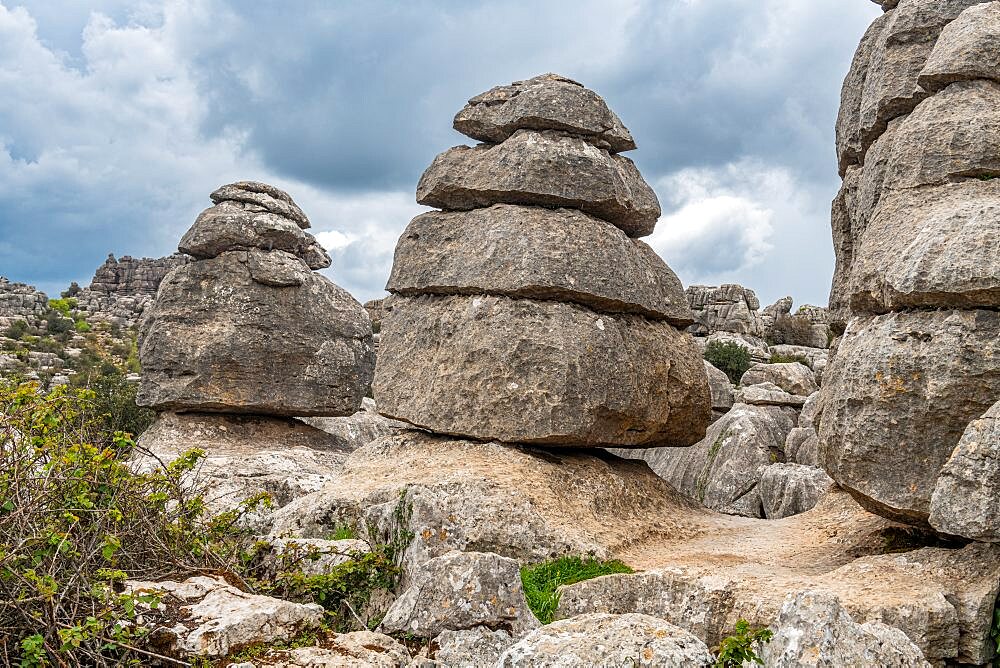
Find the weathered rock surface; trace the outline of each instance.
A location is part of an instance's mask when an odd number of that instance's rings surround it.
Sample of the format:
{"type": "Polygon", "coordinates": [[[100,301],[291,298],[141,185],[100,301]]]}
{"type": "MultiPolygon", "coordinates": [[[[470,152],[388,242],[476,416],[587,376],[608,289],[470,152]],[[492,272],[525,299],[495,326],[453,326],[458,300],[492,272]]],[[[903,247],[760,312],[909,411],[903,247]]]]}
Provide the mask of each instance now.
{"type": "Polygon", "coordinates": [[[725,373],[705,360],[704,366],[708,377],[712,408],[713,415],[713,419],[716,419],[730,410],[734,404],[733,391],[732,385],[728,377],[725,373]]]}
{"type": "Polygon", "coordinates": [[[919,85],[927,91],[937,92],[953,82],[980,79],[991,79],[1000,81],[1000,4],[993,2],[985,2],[968,8],[943,29],[918,79],[919,85]]]}
{"type": "Polygon", "coordinates": [[[352,560],[357,556],[371,551],[369,543],[360,539],[347,539],[333,540],[314,538],[289,538],[269,537],[266,542],[270,545],[270,552],[267,557],[268,572],[272,574],[284,570],[298,569],[307,576],[327,574],[334,567],[352,560]]]}
{"type": "Polygon", "coordinates": [[[538,621],[527,607],[520,577],[519,561],[492,553],[454,551],[428,561],[422,565],[409,586],[390,607],[379,628],[385,633],[409,633],[421,638],[432,638],[447,630],[467,630],[482,626],[492,629],[502,629],[517,635],[539,626],[538,621]]]}
{"type": "Polygon", "coordinates": [[[1000,506],[997,501],[1000,496],[1000,400],[980,417],[969,423],[956,447],[940,472],[931,499],[929,520],[932,526],[941,532],[981,541],[1000,542],[1000,506]]]}
{"type": "Polygon", "coordinates": [[[33,327],[38,327],[44,324],[44,318],[49,309],[47,295],[34,287],[23,283],[11,282],[6,277],[0,276],[0,327],[4,333],[16,321],[22,321],[33,327]]]}
{"type": "Polygon", "coordinates": [[[831,206],[831,223],[833,244],[836,258],[828,304],[832,323],[842,328],[851,317],[850,304],[850,284],[853,262],[855,237],[860,234],[860,224],[856,225],[859,229],[855,231],[857,217],[855,211],[859,185],[864,173],[861,167],[851,165],[846,170],[841,187],[831,206]]]}
{"type": "MultiPolygon", "coordinates": [[[[138,441],[139,448],[164,462],[171,462],[189,449],[200,449],[206,453],[189,481],[193,488],[202,489],[210,509],[220,512],[234,508],[243,500],[261,493],[269,494],[276,509],[295,499],[318,490],[336,478],[349,451],[337,438],[294,419],[258,416],[186,413],[168,413],[159,414],[154,424],[142,434],[138,441]]],[[[266,530],[272,512],[262,509],[248,520],[254,525],[266,530]]],[[[157,462],[149,457],[139,457],[139,465],[152,466],[157,462]]]]}
{"type": "Polygon", "coordinates": [[[404,490],[413,510],[409,526],[416,536],[405,556],[410,573],[431,558],[456,550],[486,550],[528,563],[568,554],[592,554],[605,559],[626,545],[655,536],[683,535],[703,510],[664,483],[643,463],[619,458],[601,451],[541,450],[490,443],[450,439],[409,431],[375,441],[350,455],[336,483],[280,509],[272,533],[324,537],[337,525],[366,523],[377,527],[389,522],[404,490]]]}
{"type": "Polygon", "coordinates": [[[303,417],[302,421],[335,437],[339,445],[349,451],[355,450],[383,436],[392,435],[400,429],[408,427],[405,423],[399,421],[387,419],[379,414],[375,403],[371,398],[365,397],[362,401],[362,409],[353,415],[342,417],[303,417]]]}
{"type": "Polygon", "coordinates": [[[118,296],[155,295],[161,282],[172,270],[189,262],[191,259],[181,254],[175,254],[161,258],[134,258],[127,255],[117,259],[110,253],[103,265],[96,270],[89,287],[93,292],[118,296]]]}
{"type": "Polygon", "coordinates": [[[704,643],[690,633],[661,619],[642,614],[613,614],[593,613],[558,621],[535,630],[519,641],[504,653],[498,665],[504,668],[570,668],[576,666],[623,665],[685,667],[711,666],[712,657],[704,643]]]}
{"type": "Polygon", "coordinates": [[[759,362],[767,362],[770,358],[771,353],[767,344],[764,340],[752,335],[738,334],[720,331],[713,333],[706,337],[696,335],[694,342],[703,353],[708,345],[714,341],[722,343],[734,343],[746,349],[750,353],[752,361],[759,362]]]}
{"type": "Polygon", "coordinates": [[[983,0],[943,0],[936,2],[921,0],[901,0],[898,6],[884,21],[882,29],[871,48],[859,110],[859,123],[863,149],[868,147],[883,131],[890,120],[908,113],[929,95],[917,83],[918,77],[926,62],[943,27],[967,9],[983,0]]]}
{"type": "Polygon", "coordinates": [[[732,525],[690,540],[663,542],[656,546],[639,546],[621,556],[626,562],[645,571],[632,574],[610,575],[563,587],[556,618],[596,612],[636,612],[657,616],[689,631],[711,646],[730,634],[736,621],[742,617],[756,627],[774,624],[788,592],[814,591],[834,594],[857,623],[878,622],[901,629],[931,662],[987,663],[994,654],[989,636],[1000,576],[1000,546],[972,544],[962,549],[924,548],[904,553],[857,557],[860,548],[884,541],[885,520],[862,511],[841,492],[829,493],[814,510],[781,520],[751,520],[735,517],[728,518],[732,525]]]}
{"type": "Polygon", "coordinates": [[[319,626],[323,616],[323,608],[316,604],[300,604],[269,597],[243,592],[227,584],[221,577],[195,576],[184,581],[128,582],[127,589],[134,592],[158,593],[173,625],[158,627],[148,639],[154,648],[171,656],[201,656],[207,658],[221,658],[250,645],[286,642],[303,632],[319,626]]]}
{"type": "Polygon", "coordinates": [[[471,629],[455,631],[444,631],[433,642],[439,648],[433,658],[445,668],[481,668],[485,666],[497,666],[501,655],[517,640],[506,630],[492,630],[482,626],[471,629]]]}
{"type": "Polygon", "coordinates": [[[826,347],[820,348],[786,344],[769,345],[769,351],[774,355],[791,356],[803,358],[806,365],[815,372],[817,367],[824,366],[829,357],[831,351],[826,347]]]}
{"type": "Polygon", "coordinates": [[[958,443],[967,424],[984,413],[1000,394],[1000,312],[979,310],[951,311],[893,313],[851,323],[826,373],[822,424],[820,430],[820,461],[832,478],[871,510],[906,522],[926,523],[931,495],[939,472],[958,443]]]}
{"type": "Polygon", "coordinates": [[[740,385],[747,386],[763,383],[771,383],[791,394],[807,397],[818,390],[813,373],[806,365],[796,362],[791,363],[755,364],[748,369],[740,379],[740,385]]]}
{"type": "Polygon", "coordinates": [[[467,210],[502,203],[575,208],[616,225],[631,237],[641,237],[651,233],[660,214],[660,207],[654,192],[644,180],[631,160],[598,148],[582,139],[550,131],[540,132],[521,130],[499,145],[459,146],[440,154],[422,176],[417,188],[417,199],[420,204],[451,210],[467,210]]]}
{"type": "Polygon", "coordinates": [[[643,450],[617,450],[618,455],[645,460],[657,475],[664,479],[674,488],[714,510],[751,517],[763,517],[763,509],[757,487],[764,469],[784,458],[783,449],[788,433],[795,425],[795,413],[791,409],[776,407],[758,407],[737,403],[731,410],[710,426],[704,439],[689,448],[654,448],[643,450]]]}
{"type": "Polygon", "coordinates": [[[855,54],[849,71],[843,83],[840,108],[836,124],[836,144],[840,176],[844,177],[849,167],[863,163],[864,152],[867,146],[863,145],[860,120],[861,106],[865,90],[865,83],[872,55],[885,29],[885,25],[891,20],[891,16],[883,15],[875,20],[866,31],[855,54]]]}
{"type": "Polygon", "coordinates": [[[738,388],[734,398],[736,402],[757,406],[782,406],[798,408],[804,405],[805,396],[788,393],[773,383],[765,382],[738,388]]]}
{"type": "Polygon", "coordinates": [[[810,466],[819,466],[819,440],[817,430],[811,426],[806,427],[796,427],[789,432],[784,445],[784,453],[788,462],[810,466]]]}
{"type": "Polygon", "coordinates": [[[689,330],[696,334],[705,335],[720,332],[760,336],[760,324],[757,313],[760,306],[758,298],[752,290],[737,284],[724,284],[718,287],[694,285],[687,288],[685,292],[689,304],[697,321],[689,330]]]}
{"type": "Polygon", "coordinates": [[[510,85],[498,86],[473,98],[454,118],[454,129],[479,141],[498,143],[505,140],[518,130],[559,130],[588,137],[604,142],[615,152],[636,149],[635,142],[627,129],[599,95],[570,79],[554,74],[545,74],[523,81],[517,81],[510,85]]]}
{"type": "Polygon", "coordinates": [[[861,237],[854,258],[851,282],[851,307],[855,312],[874,313],[929,307],[964,308],[992,307],[1000,303],[1000,179],[985,181],[975,179],[959,183],[896,191],[886,194],[861,237]]]}
{"type": "Polygon", "coordinates": [[[883,189],[913,188],[918,186],[941,184],[963,177],[993,176],[1000,175],[1000,82],[978,81],[953,83],[939,93],[921,103],[910,115],[901,122],[892,144],[883,189]]]}
{"type": "Polygon", "coordinates": [[[300,260],[286,253],[254,250],[229,252],[180,267],[166,278],[142,325],[140,355],[143,371],[138,403],[161,410],[188,410],[296,416],[349,415],[357,411],[374,372],[371,325],[363,308],[346,292],[310,269],[300,260]]]}
{"type": "Polygon", "coordinates": [[[229,668],[406,668],[417,664],[411,663],[411,656],[404,645],[391,637],[383,634],[369,631],[357,631],[349,633],[324,637],[323,647],[303,647],[269,653],[264,658],[240,664],[230,664],[229,668]]]}
{"type": "Polygon", "coordinates": [[[664,322],[653,322],[637,316],[599,314],[574,304],[493,297],[407,297],[395,300],[393,314],[383,325],[378,374],[374,387],[380,413],[438,433],[504,441],[565,446],[597,446],[688,445],[702,438],[710,417],[710,396],[703,360],[690,338],[664,322]]]}
{"type": "Polygon", "coordinates": [[[770,642],[761,647],[760,656],[766,666],[777,668],[797,668],[803,666],[892,666],[901,668],[930,667],[919,648],[900,630],[878,622],[859,624],[853,620],[834,595],[820,592],[803,592],[790,597],[781,608],[776,624],[775,634],[770,642]]]}
{"type": "Polygon", "coordinates": [[[241,181],[220,187],[209,196],[216,205],[228,201],[261,207],[267,211],[296,222],[303,229],[308,229],[310,225],[308,218],[285,191],[265,183],[248,181],[241,181]]]}
{"type": "Polygon", "coordinates": [[[329,256],[312,235],[306,232],[293,220],[270,212],[262,207],[241,202],[225,201],[203,211],[180,241],[178,248],[182,252],[200,259],[212,258],[232,250],[262,249],[267,251],[280,250],[298,256],[312,269],[328,268],[331,263],[329,256]]]}
{"type": "Polygon", "coordinates": [[[397,243],[392,271],[386,289],[397,294],[485,294],[580,303],[595,310],[616,313],[635,313],[683,327],[694,322],[680,280],[655,252],[643,242],[629,238],[615,226],[576,210],[504,205],[463,212],[431,212],[413,218],[397,243]]]}
{"type": "Polygon", "coordinates": [[[763,516],[769,519],[778,519],[802,513],[815,507],[821,497],[833,489],[835,484],[821,468],[793,463],[775,463],[765,468],[761,474],[757,489],[762,503],[763,516]]]}

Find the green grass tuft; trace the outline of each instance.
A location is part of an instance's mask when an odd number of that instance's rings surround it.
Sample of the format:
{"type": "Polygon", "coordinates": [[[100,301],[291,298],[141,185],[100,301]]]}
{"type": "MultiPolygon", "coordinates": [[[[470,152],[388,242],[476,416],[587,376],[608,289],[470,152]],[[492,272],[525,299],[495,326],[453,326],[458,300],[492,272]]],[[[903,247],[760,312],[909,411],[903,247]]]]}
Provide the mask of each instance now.
{"type": "Polygon", "coordinates": [[[528,605],[540,622],[547,624],[552,622],[559,601],[558,586],[572,584],[604,575],[619,573],[633,573],[633,569],[618,560],[604,561],[593,558],[575,557],[563,557],[531,566],[526,566],[521,569],[521,578],[528,605]]]}

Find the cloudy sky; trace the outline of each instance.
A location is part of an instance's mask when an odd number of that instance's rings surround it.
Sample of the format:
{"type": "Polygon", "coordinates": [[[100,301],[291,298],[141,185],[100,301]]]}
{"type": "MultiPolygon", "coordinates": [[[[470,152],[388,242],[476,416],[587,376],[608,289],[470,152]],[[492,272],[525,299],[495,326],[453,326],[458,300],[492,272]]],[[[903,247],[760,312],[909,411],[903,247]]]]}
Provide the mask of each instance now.
{"type": "Polygon", "coordinates": [[[437,153],[467,140],[451,129],[451,118],[468,98],[496,85],[554,70],[601,92],[630,129],[640,148],[631,155],[660,198],[664,214],[649,241],[686,283],[740,282],[756,289],[765,304],[788,293],[799,303],[825,304],[833,265],[828,208],[838,186],[832,136],[840,89],[857,41],[880,9],[867,0],[751,0],[380,1],[96,0],[0,0],[0,274],[57,292],[74,279],[85,285],[108,253],[157,256],[169,253],[218,185],[243,178],[271,182],[288,190],[313,220],[314,231],[335,258],[328,275],[362,300],[381,295],[396,238],[420,207],[414,203],[415,182],[437,153]]]}

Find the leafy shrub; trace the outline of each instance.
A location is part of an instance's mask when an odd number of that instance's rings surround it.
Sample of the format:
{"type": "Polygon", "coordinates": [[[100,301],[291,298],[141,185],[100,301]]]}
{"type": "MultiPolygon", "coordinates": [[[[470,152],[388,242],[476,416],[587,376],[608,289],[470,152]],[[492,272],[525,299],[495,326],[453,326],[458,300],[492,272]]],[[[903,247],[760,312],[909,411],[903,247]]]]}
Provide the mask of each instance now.
{"type": "Polygon", "coordinates": [[[592,558],[583,558],[575,557],[563,557],[532,566],[521,567],[520,574],[528,606],[541,623],[547,624],[552,622],[559,601],[558,586],[572,584],[604,575],[619,573],[633,573],[632,569],[622,562],[617,560],[603,561],[592,558]]]}
{"type": "Polygon", "coordinates": [[[44,396],[35,384],[0,385],[0,651],[5,656],[20,656],[22,665],[117,665],[140,662],[147,653],[140,647],[151,623],[157,623],[156,609],[144,613],[145,623],[139,623],[135,608],[142,603],[156,606],[156,596],[122,593],[121,583],[127,578],[156,579],[202,571],[228,571],[250,538],[236,528],[244,509],[210,517],[201,496],[186,492],[180,481],[202,455],[197,450],[186,453],[170,465],[146,473],[133,470],[128,461],[136,446],[125,433],[105,434],[106,422],[93,419],[94,392],[59,388],[44,396]]]}
{"type": "MultiPolygon", "coordinates": [[[[98,425],[100,434],[106,435],[118,432],[124,432],[136,439],[150,426],[155,418],[155,412],[147,408],[139,407],[136,403],[138,384],[127,381],[124,374],[116,368],[101,374],[92,374],[82,378],[83,387],[93,393],[90,405],[91,415],[98,425]]],[[[78,374],[74,377],[75,381],[82,376],[78,374]]]]}
{"type": "Polygon", "coordinates": [[[788,363],[793,363],[797,362],[809,367],[809,363],[807,358],[801,355],[794,354],[788,355],[777,353],[772,353],[768,361],[769,364],[788,363]]]}
{"type": "Polygon", "coordinates": [[[707,346],[704,355],[706,361],[726,373],[732,383],[737,384],[742,376],[751,367],[751,357],[748,349],[734,342],[710,341],[707,346]]]}
{"type": "Polygon", "coordinates": [[[768,627],[752,630],[748,622],[741,618],[735,625],[734,634],[722,640],[717,650],[717,660],[714,664],[715,668],[740,668],[747,662],[765,665],[755,651],[763,644],[769,643],[773,636],[773,632],[768,627]]]}
{"type": "Polygon", "coordinates": [[[84,319],[82,318],[75,321],[75,331],[79,333],[86,333],[91,331],[91,327],[89,323],[84,319]]]}
{"type": "Polygon", "coordinates": [[[9,327],[6,333],[6,337],[16,340],[21,339],[24,335],[28,333],[29,327],[28,323],[24,320],[15,320],[9,327]]]}
{"type": "Polygon", "coordinates": [[[71,331],[75,326],[73,319],[64,316],[59,310],[50,310],[46,316],[46,330],[52,334],[61,334],[71,331]]]}
{"type": "Polygon", "coordinates": [[[993,623],[990,635],[996,646],[996,651],[1000,654],[1000,600],[998,600],[993,616],[993,623]]]}
{"type": "Polygon", "coordinates": [[[49,308],[59,312],[66,317],[70,317],[70,312],[78,306],[78,303],[76,299],[71,297],[56,299],[49,299],[48,304],[49,308]]]}

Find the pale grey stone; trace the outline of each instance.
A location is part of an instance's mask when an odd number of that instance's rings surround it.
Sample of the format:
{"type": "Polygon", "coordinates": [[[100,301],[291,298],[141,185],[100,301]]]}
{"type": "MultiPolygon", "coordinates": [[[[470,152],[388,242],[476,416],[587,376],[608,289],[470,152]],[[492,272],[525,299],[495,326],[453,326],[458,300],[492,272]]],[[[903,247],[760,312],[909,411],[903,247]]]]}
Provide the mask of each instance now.
{"type": "Polygon", "coordinates": [[[835,484],[823,470],[817,467],[793,463],[777,463],[765,468],[760,478],[758,489],[762,504],[764,516],[769,519],[779,519],[805,512],[813,508],[822,496],[834,488],[835,484]]]}
{"type": "Polygon", "coordinates": [[[454,128],[471,138],[486,142],[500,143],[520,129],[545,130],[559,130],[581,135],[605,142],[615,152],[636,149],[635,142],[628,131],[599,95],[574,81],[556,74],[545,74],[523,81],[517,81],[510,85],[498,86],[469,100],[468,104],[454,118],[454,128]]]}
{"type": "Polygon", "coordinates": [[[807,365],[796,362],[784,363],[765,364],[757,363],[749,368],[740,379],[740,385],[747,386],[763,383],[772,383],[788,393],[801,396],[809,396],[818,390],[814,375],[807,365]]]}
{"type": "Polygon", "coordinates": [[[540,132],[520,130],[501,144],[472,147],[458,146],[440,154],[422,176],[417,188],[418,203],[443,209],[466,210],[502,203],[576,208],[616,225],[632,238],[651,234],[660,215],[660,207],[654,192],[644,180],[631,160],[596,147],[580,138],[548,131],[540,132]]]}
{"type": "Polygon", "coordinates": [[[985,2],[970,7],[944,28],[918,79],[920,86],[931,92],[939,91],[953,82],[980,79],[991,79],[1000,81],[1000,2],[985,2]]]}
{"type": "Polygon", "coordinates": [[[504,205],[463,212],[429,212],[414,218],[398,240],[387,291],[405,295],[428,294],[485,294],[573,302],[611,313],[635,313],[685,328],[694,321],[679,278],[647,244],[630,238],[615,226],[576,210],[504,205]]]}

